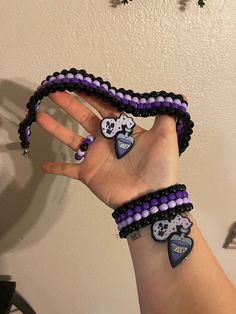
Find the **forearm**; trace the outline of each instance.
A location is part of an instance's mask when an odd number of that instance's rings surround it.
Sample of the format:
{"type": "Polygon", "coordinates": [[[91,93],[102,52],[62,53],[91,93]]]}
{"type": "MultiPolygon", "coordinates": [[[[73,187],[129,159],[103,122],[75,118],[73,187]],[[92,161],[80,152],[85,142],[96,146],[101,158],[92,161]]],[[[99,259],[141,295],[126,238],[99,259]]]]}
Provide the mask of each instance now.
{"type": "Polygon", "coordinates": [[[193,223],[190,235],[194,242],[194,247],[186,259],[174,268],[171,267],[168,257],[167,246],[167,242],[159,243],[153,240],[151,236],[150,225],[139,229],[141,237],[135,240],[131,239],[130,235],[127,236],[128,244],[134,267],[141,314],[173,314],[171,313],[192,314],[204,313],[211,314],[223,314],[236,313],[236,294],[235,289],[227,277],[211,251],[206,241],[203,237],[192,216],[189,213],[188,216],[193,223]]]}

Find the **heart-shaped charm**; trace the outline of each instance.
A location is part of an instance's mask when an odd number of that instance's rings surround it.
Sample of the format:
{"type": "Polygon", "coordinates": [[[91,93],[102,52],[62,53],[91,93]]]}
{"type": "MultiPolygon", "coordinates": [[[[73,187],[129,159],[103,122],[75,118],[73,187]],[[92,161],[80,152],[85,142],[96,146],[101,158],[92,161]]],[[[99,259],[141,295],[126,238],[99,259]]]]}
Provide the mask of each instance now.
{"type": "Polygon", "coordinates": [[[131,136],[126,135],[128,134],[119,133],[116,138],[115,143],[115,149],[118,160],[128,153],[134,144],[134,138],[131,136]]]}
{"type": "MultiPolygon", "coordinates": [[[[172,266],[173,267],[177,266],[180,262],[184,260],[187,255],[191,252],[194,243],[192,238],[188,237],[186,237],[184,233],[181,233],[181,235],[174,233],[168,242],[168,251],[170,262],[172,266]]],[[[181,231],[183,230],[181,227],[181,231]]]]}

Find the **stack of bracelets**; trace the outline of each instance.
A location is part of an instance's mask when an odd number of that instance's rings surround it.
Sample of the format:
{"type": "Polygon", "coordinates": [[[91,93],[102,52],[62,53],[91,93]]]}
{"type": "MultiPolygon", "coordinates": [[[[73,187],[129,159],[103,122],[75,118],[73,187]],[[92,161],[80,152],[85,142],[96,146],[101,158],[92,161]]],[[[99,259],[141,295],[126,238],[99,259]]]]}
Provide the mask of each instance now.
{"type": "MultiPolygon", "coordinates": [[[[176,129],[178,138],[179,156],[183,153],[189,145],[194,124],[187,110],[188,104],[181,95],[163,91],[153,91],[149,93],[134,93],[131,89],[118,88],[111,86],[110,82],[104,80],[100,77],[96,77],[92,74],[88,74],[85,70],[79,70],[72,68],[69,70],[62,70],[46,77],[41,84],[30,98],[27,104],[28,112],[25,118],[19,125],[18,133],[23,151],[23,155],[28,155],[31,131],[30,130],[32,124],[36,119],[36,114],[39,109],[42,98],[49,95],[50,93],[67,91],[84,92],[90,96],[95,96],[107,102],[113,107],[122,112],[119,118],[104,118],[101,122],[101,132],[105,138],[110,139],[116,137],[115,146],[117,158],[123,158],[130,150],[134,144],[134,139],[131,135],[135,123],[133,119],[124,113],[130,114],[136,117],[146,117],[160,115],[176,116],[176,129]]],[[[189,253],[193,246],[193,240],[186,236],[190,231],[192,223],[187,217],[183,217],[181,213],[188,212],[194,208],[190,201],[184,184],[177,184],[158,191],[149,193],[138,198],[115,209],[112,215],[117,224],[120,238],[125,238],[130,234],[147,225],[151,224],[152,235],[153,239],[160,242],[168,240],[168,249],[169,257],[172,267],[178,265],[189,253]]],[[[87,149],[94,141],[96,137],[88,136],[75,155],[75,160],[81,160],[85,155],[87,149]]]]}

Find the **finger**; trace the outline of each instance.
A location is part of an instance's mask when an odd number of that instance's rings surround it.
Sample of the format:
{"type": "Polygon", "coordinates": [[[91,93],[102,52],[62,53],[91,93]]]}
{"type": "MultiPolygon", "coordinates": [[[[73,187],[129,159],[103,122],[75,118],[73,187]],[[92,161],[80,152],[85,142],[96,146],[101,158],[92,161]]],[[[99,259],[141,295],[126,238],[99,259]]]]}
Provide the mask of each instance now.
{"type": "Polygon", "coordinates": [[[81,136],[68,129],[59,123],[48,114],[44,112],[37,112],[36,117],[36,122],[45,130],[50,134],[54,136],[61,142],[69,147],[74,151],[78,150],[79,145],[84,141],[84,138],[81,136]]]}
{"type": "MultiPolygon", "coordinates": [[[[120,112],[109,104],[109,103],[102,100],[94,96],[89,96],[84,92],[74,92],[94,108],[96,109],[96,110],[103,118],[108,117],[113,117],[117,118],[120,116],[121,112],[120,112]]],[[[136,124],[135,128],[134,129],[133,135],[135,135],[135,133],[139,133],[139,132],[144,130],[144,129],[136,124]]]]}
{"type": "Polygon", "coordinates": [[[80,165],[79,165],[75,163],[54,162],[46,162],[41,165],[41,170],[49,174],[54,174],[64,176],[75,179],[80,180],[80,165]]]}
{"type": "MultiPolygon", "coordinates": [[[[166,134],[170,132],[176,132],[176,117],[171,116],[167,115],[157,115],[154,121],[154,123],[151,129],[152,131],[157,132],[159,133],[157,134],[166,134]]],[[[187,97],[183,95],[184,100],[187,101],[187,97]]]]}
{"type": "Polygon", "coordinates": [[[50,93],[49,96],[55,103],[68,113],[71,117],[82,125],[88,132],[89,133],[96,137],[100,132],[100,118],[90,110],[87,108],[76,99],[67,92],[57,92],[53,93],[50,93]]]}

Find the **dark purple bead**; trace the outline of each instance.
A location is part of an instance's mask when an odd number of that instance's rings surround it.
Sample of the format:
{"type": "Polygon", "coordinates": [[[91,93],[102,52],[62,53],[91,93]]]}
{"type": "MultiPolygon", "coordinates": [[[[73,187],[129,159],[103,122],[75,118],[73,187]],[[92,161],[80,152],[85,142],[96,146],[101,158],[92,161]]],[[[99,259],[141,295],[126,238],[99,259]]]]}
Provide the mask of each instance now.
{"type": "Polygon", "coordinates": [[[165,196],[163,196],[159,198],[159,202],[162,204],[163,203],[167,203],[168,202],[168,198],[165,196]]]}
{"type": "Polygon", "coordinates": [[[157,101],[156,101],[152,103],[152,107],[155,108],[160,107],[161,103],[157,101]]]}
{"type": "Polygon", "coordinates": [[[179,191],[174,194],[178,197],[176,198],[182,198],[183,196],[181,191],[179,191]]]}
{"type": "Polygon", "coordinates": [[[168,197],[169,201],[174,200],[176,199],[176,195],[173,193],[169,194],[168,197]]]}
{"type": "Polygon", "coordinates": [[[128,99],[124,98],[122,99],[122,103],[126,105],[129,104],[130,101],[128,99]]]}
{"type": "Polygon", "coordinates": [[[89,146],[91,144],[91,140],[89,139],[85,139],[84,143],[88,144],[89,146]]]}
{"type": "Polygon", "coordinates": [[[171,102],[171,107],[175,109],[180,107],[179,106],[177,103],[173,102],[172,104],[171,102]]]}
{"type": "Polygon", "coordinates": [[[121,222],[121,217],[119,215],[115,220],[117,224],[121,222]]]}
{"type": "Polygon", "coordinates": [[[149,208],[149,203],[147,202],[143,203],[141,206],[142,210],[150,209],[149,208]]]}
{"type": "Polygon", "coordinates": [[[135,214],[141,212],[142,210],[141,206],[137,205],[139,206],[135,206],[134,208],[134,212],[135,214]]]}
{"type": "Polygon", "coordinates": [[[171,103],[166,101],[165,100],[162,104],[166,107],[170,107],[171,105],[171,103]]]}
{"type": "Polygon", "coordinates": [[[127,212],[125,213],[127,218],[130,217],[134,216],[133,215],[133,210],[127,210],[129,211],[125,211],[127,212]]]}
{"type": "Polygon", "coordinates": [[[140,109],[144,108],[144,104],[143,103],[139,103],[138,106],[138,108],[142,108],[140,109]]]}
{"type": "Polygon", "coordinates": [[[158,206],[159,205],[159,201],[156,199],[152,199],[150,202],[150,206],[152,207],[153,206],[158,206]]]}
{"type": "Polygon", "coordinates": [[[188,192],[187,191],[183,191],[183,193],[182,191],[183,197],[188,197],[188,192]]]}
{"type": "Polygon", "coordinates": [[[123,212],[120,216],[121,220],[127,219],[126,218],[126,216],[123,212]]]}
{"type": "Polygon", "coordinates": [[[61,80],[63,83],[69,83],[70,81],[70,79],[66,77],[61,80]]]}

